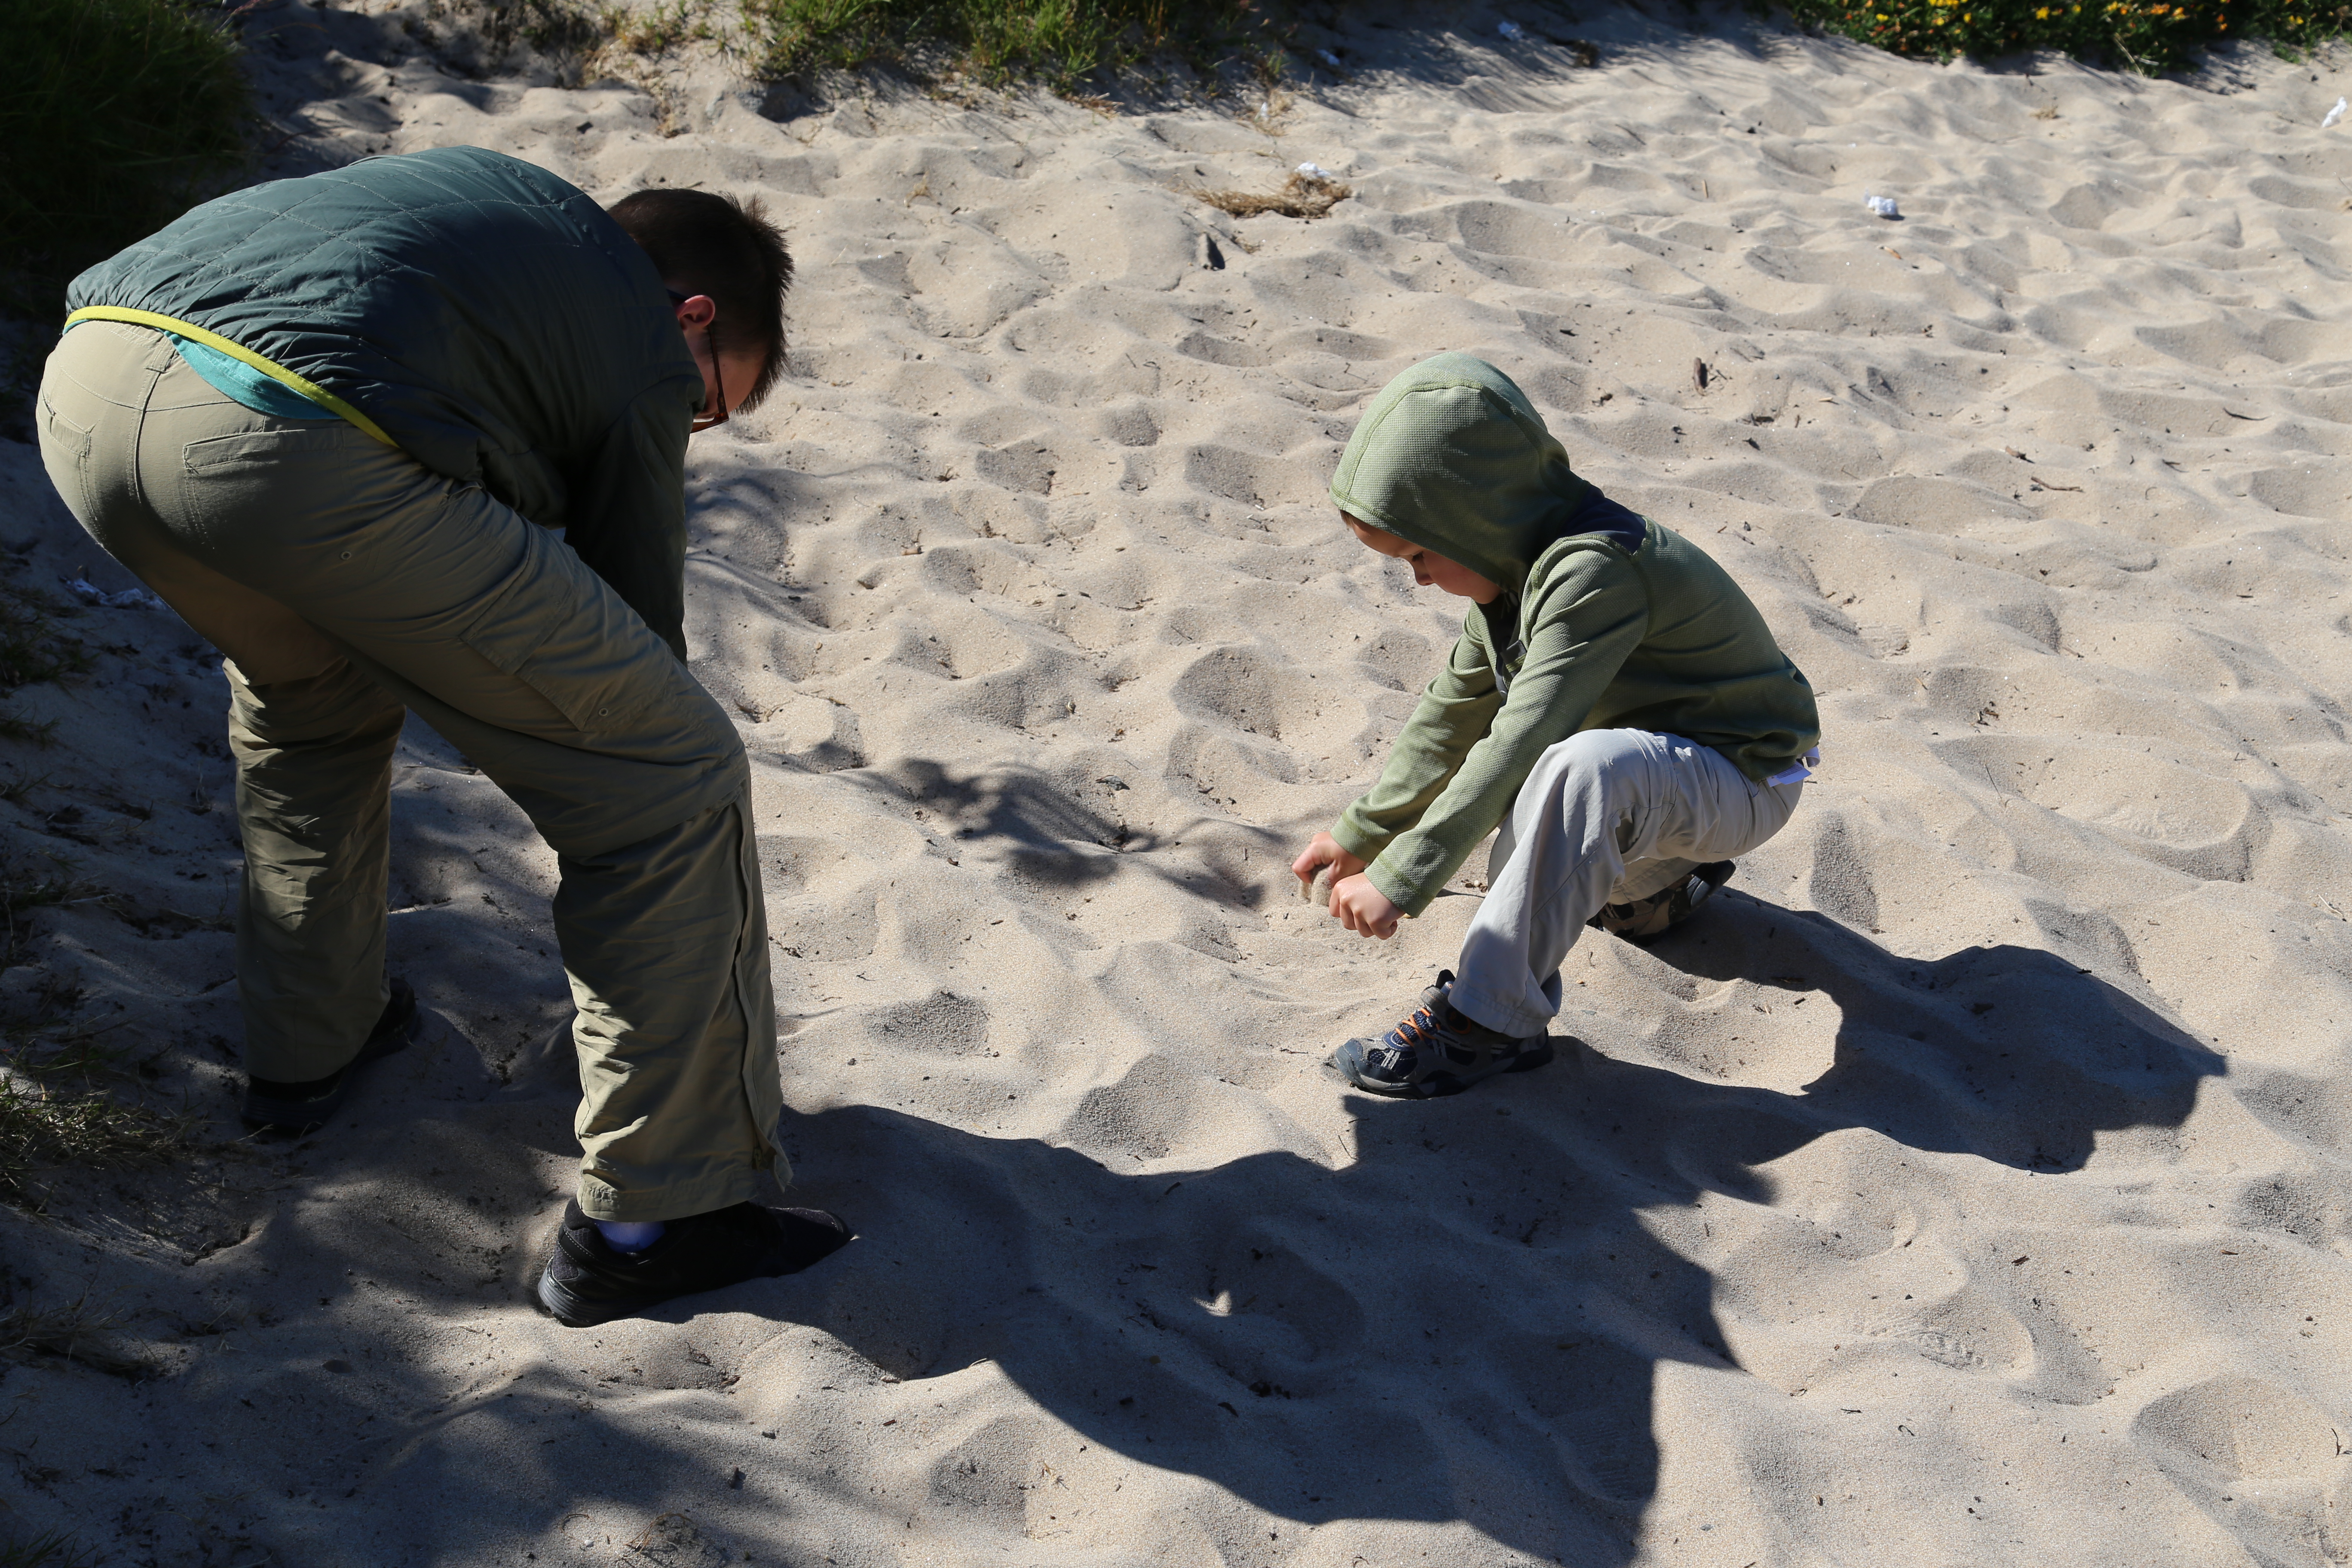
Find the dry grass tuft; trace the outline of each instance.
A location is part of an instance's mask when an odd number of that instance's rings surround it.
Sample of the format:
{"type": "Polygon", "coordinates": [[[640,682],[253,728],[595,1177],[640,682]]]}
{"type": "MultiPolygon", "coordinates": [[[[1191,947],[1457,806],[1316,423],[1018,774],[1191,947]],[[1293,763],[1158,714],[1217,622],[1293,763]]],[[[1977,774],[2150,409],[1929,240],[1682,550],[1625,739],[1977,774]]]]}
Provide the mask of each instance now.
{"type": "MultiPolygon", "coordinates": [[[[25,1358],[46,1357],[71,1362],[110,1375],[138,1380],[152,1374],[155,1367],[121,1337],[121,1319],[94,1311],[86,1295],[58,1307],[37,1308],[14,1303],[0,1310],[0,1354],[25,1358]]],[[[0,1556],[0,1568],[5,1568],[6,1559],[0,1556]]]]}
{"type": "Polygon", "coordinates": [[[185,1150],[191,1142],[191,1117],[168,1115],[119,1097],[113,1084],[131,1077],[121,1056],[99,1047],[92,1037],[83,1033],[47,1045],[14,1040],[0,1047],[0,1204],[37,1211],[47,1201],[33,1175],[38,1170],[61,1166],[113,1167],[159,1163],[185,1150]]]}
{"type": "Polygon", "coordinates": [[[1339,202],[1354,195],[1352,187],[1340,182],[1293,172],[1279,191],[1269,195],[1229,190],[1197,190],[1192,193],[1205,203],[1240,219],[1271,213],[1308,220],[1323,217],[1339,202]]]}
{"type": "MultiPolygon", "coordinates": [[[[192,1140],[194,1118],[163,1113],[121,1096],[119,1089],[136,1089],[140,1075],[137,1047],[114,1031],[131,1019],[96,1027],[73,1025],[70,1016],[80,999],[78,990],[51,974],[0,1019],[0,1204],[37,1211],[46,1201],[33,1173],[58,1166],[118,1167],[161,1163],[185,1150],[192,1140]]],[[[0,966],[24,962],[33,910],[62,903],[81,890],[66,864],[43,874],[0,868],[0,915],[5,915],[5,945],[0,945],[0,966]]],[[[7,1348],[6,1335],[0,1331],[0,1351],[7,1348]]]]}
{"type": "Polygon", "coordinates": [[[60,1531],[49,1531],[31,1538],[10,1538],[0,1542],[0,1568],[95,1568],[100,1560],[95,1552],[79,1548],[71,1537],[60,1531]]]}

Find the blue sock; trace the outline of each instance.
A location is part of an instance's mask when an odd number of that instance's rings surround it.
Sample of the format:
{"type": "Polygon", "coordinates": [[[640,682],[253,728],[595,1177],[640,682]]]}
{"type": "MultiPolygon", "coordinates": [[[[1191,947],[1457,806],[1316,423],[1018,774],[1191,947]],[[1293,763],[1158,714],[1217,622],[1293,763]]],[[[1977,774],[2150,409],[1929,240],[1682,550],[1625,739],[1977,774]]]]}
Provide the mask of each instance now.
{"type": "Polygon", "coordinates": [[[642,1250],[660,1239],[666,1229],[665,1222],[614,1222],[594,1221],[596,1226],[608,1245],[617,1251],[627,1253],[642,1250]]]}

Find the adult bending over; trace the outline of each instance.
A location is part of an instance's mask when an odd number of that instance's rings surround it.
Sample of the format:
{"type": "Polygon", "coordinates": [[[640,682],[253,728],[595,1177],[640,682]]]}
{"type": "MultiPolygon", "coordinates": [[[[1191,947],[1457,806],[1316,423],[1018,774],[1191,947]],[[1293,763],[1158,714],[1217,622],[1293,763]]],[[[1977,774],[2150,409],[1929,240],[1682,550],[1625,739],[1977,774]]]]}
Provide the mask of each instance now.
{"type": "Polygon", "coordinates": [[[580,1176],[539,1289],[563,1322],[594,1324],[677,1296],[807,1267],[849,1237],[835,1215],[751,1202],[762,1173],[790,1176],[775,1143],[781,1100],[764,919],[743,752],[731,723],[683,663],[684,458],[688,436],[757,403],[780,373],[790,261],[780,233],[757,212],[707,192],[642,190],[609,212],[537,166],[475,148],[390,156],[222,196],[75,279],[36,416],[49,477],[88,532],[224,653],[245,860],[237,946],[250,1123],[299,1132],[329,1122],[363,1065],[409,1042],[415,1000],[384,968],[390,766],[406,709],[417,712],[523,808],[560,858],[553,920],[578,1012],[580,1176]]]}

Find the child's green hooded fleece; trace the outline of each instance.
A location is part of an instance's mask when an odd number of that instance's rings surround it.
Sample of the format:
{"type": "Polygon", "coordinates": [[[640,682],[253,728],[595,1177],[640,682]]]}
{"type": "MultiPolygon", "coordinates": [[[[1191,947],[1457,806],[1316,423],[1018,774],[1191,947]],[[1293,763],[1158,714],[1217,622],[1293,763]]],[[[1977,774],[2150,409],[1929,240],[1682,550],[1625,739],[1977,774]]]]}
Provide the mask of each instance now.
{"type": "Polygon", "coordinates": [[[1818,718],[1811,686],[1777,646],[1759,612],[1722,567],[1688,541],[1609,501],[1571,471],[1564,451],[1518,388],[1496,368],[1467,354],[1444,353],[1422,362],[1390,383],[1355,429],[1329,489],[1342,512],[1458,562],[1503,586],[1493,604],[1473,606],[1447,664],[1428,687],[1377,782],[1331,829],[1342,847],[1369,860],[1371,883],[1407,914],[1420,914],[1477,843],[1503,819],[1536,761],[1548,747],[1586,729],[1632,728],[1676,735],[1714,748],[1759,782],[1788,769],[1818,742],[1818,718]]]}

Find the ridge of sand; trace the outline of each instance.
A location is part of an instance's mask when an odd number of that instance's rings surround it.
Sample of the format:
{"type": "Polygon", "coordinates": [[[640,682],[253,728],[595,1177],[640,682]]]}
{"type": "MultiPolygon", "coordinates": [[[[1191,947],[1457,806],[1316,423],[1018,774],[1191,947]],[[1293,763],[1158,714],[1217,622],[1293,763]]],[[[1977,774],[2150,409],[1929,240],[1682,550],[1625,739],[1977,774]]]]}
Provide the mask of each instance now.
{"type": "MultiPolygon", "coordinates": [[[[327,1137],[63,1185],[47,1221],[0,1215],[17,1303],[92,1302],[116,1327],[5,1371],[6,1529],[71,1528],[116,1563],[2277,1563],[2343,1560],[2347,1468],[2347,893],[2352,803],[2344,510],[2352,479],[2352,336],[2342,305],[2349,131],[2316,131],[2342,69],[2246,58],[2225,91],[2052,66],[2004,75],[1738,27],[1696,36],[1606,13],[1599,70],[1463,33],[1354,37],[1368,68],[1257,128],[1206,110],[1101,117],[1069,105],[854,100],[778,123],[708,83],[674,139],[641,93],[474,82],[440,72],[374,18],[289,6],[266,14],[271,91],[309,95],[310,156],[469,142],[532,158],[604,198],[656,181],[760,194],[793,237],[797,379],[695,452],[689,640],[753,754],[801,1198],[847,1214],[862,1239],[821,1270],[586,1333],[555,1329],[521,1295],[571,1163],[546,855],[496,792],[419,730],[398,767],[394,952],[436,1022],[327,1137]],[[1320,1064],[1338,1038],[1385,1025],[1454,952],[1482,862],[1391,945],[1358,942],[1290,896],[1284,861],[1367,780],[1459,617],[1340,533],[1318,495],[1356,411],[1390,374],[1442,347],[1486,355],[1527,387],[1586,475],[1723,560],[1823,694],[1825,764],[1799,816],[1705,921],[1647,952],[1595,937],[1570,954],[1563,1059],[1546,1073],[1424,1107],[1349,1095],[1320,1064]],[[1229,220],[1187,197],[1195,185],[1267,187],[1309,159],[1357,189],[1326,221],[1229,220]]],[[[56,850],[109,898],[45,913],[8,995],[71,979],[84,1020],[152,1044],[154,1092],[228,1128],[236,1029],[226,921],[236,868],[216,669],[168,616],[93,610],[96,674],[11,700],[62,739],[6,765],[47,779],[0,810],[20,855],[56,850]]],[[[111,569],[55,505],[30,449],[0,444],[12,559],[28,581],[111,569]]]]}

